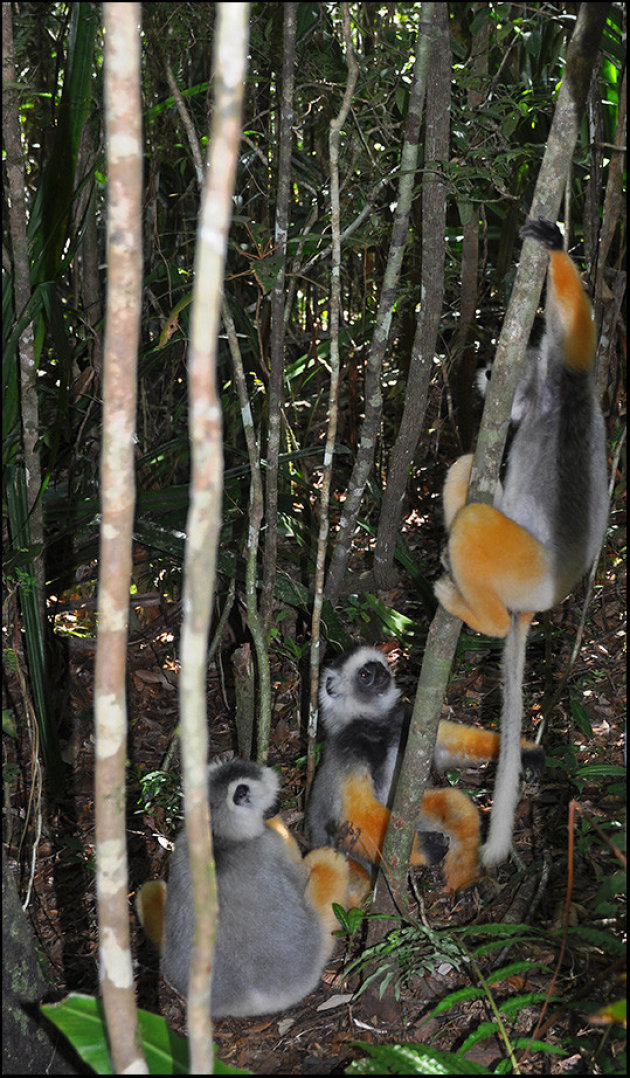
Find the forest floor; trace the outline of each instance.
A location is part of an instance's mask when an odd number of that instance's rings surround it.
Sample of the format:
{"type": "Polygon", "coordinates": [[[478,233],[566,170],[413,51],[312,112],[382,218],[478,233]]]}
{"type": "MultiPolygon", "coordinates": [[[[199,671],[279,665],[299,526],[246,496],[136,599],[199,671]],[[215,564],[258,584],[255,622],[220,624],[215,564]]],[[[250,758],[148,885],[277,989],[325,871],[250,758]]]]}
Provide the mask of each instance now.
{"type": "MultiPolygon", "coordinates": [[[[506,922],[529,925],[494,965],[524,961],[492,989],[513,1039],[531,1035],[542,1012],[541,1000],[549,990],[554,995],[538,1038],[563,1050],[559,1056],[531,1050],[521,1057],[521,1073],[584,1073],[586,1055],[595,1074],[602,1029],[588,1021],[594,1009],[623,995],[617,963],[597,942],[578,936],[569,941],[557,981],[552,980],[560,948],[545,933],[568,925],[598,928],[621,940],[624,909],[613,889],[605,902],[605,888],[614,873],[612,851],[591,827],[591,820],[610,835],[623,828],[624,804],[610,765],[624,764],[625,687],[626,671],[623,628],[626,598],[622,563],[611,539],[602,559],[581,649],[569,682],[543,736],[549,764],[540,787],[528,789],[519,809],[514,843],[524,866],[502,865],[491,884],[486,880],[455,900],[444,893],[439,869],[418,871],[409,901],[412,915],[434,928],[506,922]],[[573,796],[579,801],[572,887],[568,892],[568,806],[573,796]],[[513,996],[521,1001],[515,1013],[508,1006],[513,996]],[[579,1053],[580,1040],[593,1047],[579,1053]]],[[[336,1074],[366,1055],[356,1042],[375,1046],[409,1042],[455,1052],[493,1013],[483,991],[454,1001],[438,1016],[431,1013],[447,994],[471,984],[471,967],[459,969],[443,958],[421,976],[409,974],[396,1000],[391,984],[381,1000],[375,989],[349,999],[360,979],[345,982],[341,974],[345,954],[356,955],[356,946],[340,944],[317,991],[289,1011],[264,1018],[222,1020],[215,1024],[216,1053],[223,1062],[259,1074],[336,1074]]],[[[62,802],[45,813],[29,915],[54,984],[60,989],[96,993],[98,984],[94,858],[93,609],[68,609],[69,602],[85,602],[85,590],[77,589],[57,612],[58,625],[73,632],[65,636],[68,728],[64,753],[69,781],[62,802]],[[82,623],[88,636],[76,635],[82,623]]],[[[174,749],[171,771],[180,771],[176,744],[179,604],[159,601],[145,589],[136,611],[128,653],[129,757],[129,854],[131,894],[146,878],[166,875],[169,839],[178,827],[179,798],[164,788],[148,808],[139,781],[164,766],[165,757],[174,749]]],[[[303,746],[298,726],[300,680],[296,666],[277,652],[272,655],[273,725],[269,764],[281,766],[283,815],[301,841],[304,785],[303,746]]],[[[584,593],[580,591],[537,625],[528,649],[526,733],[535,733],[543,692],[561,676],[573,645],[584,593]]],[[[500,649],[469,635],[461,644],[444,714],[456,720],[497,719],[500,649]]],[[[132,915],[132,943],[140,1007],[163,1013],[174,1030],[185,1033],[185,1004],[159,977],[157,957],[132,915]]],[[[229,689],[229,660],[209,665],[208,673],[210,756],[234,750],[229,689]]],[[[27,811],[29,744],[23,734],[5,750],[5,764],[16,764],[9,797],[14,814],[27,811]]],[[[487,816],[491,802],[492,767],[464,772],[459,781],[487,816]]],[[[472,1040],[465,1058],[492,1069],[506,1054],[498,1036],[472,1040]]],[[[421,662],[419,653],[398,663],[397,677],[411,694],[421,662]]],[[[391,605],[413,617],[419,616],[403,589],[387,597],[391,605]]],[[[14,843],[9,852],[21,864],[20,892],[23,897],[29,865],[14,843]]],[[[608,1049],[602,1073],[616,1069],[608,1049]]]]}

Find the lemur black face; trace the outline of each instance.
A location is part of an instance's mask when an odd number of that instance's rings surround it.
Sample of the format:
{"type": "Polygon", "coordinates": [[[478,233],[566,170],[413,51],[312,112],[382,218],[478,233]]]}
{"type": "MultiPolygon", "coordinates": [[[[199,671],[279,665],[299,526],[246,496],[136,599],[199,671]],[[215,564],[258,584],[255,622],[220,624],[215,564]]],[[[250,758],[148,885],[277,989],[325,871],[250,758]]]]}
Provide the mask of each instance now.
{"type": "Polygon", "coordinates": [[[369,699],[375,694],[380,695],[389,689],[392,679],[389,670],[380,663],[375,661],[369,661],[362,666],[357,673],[357,696],[364,696],[369,699]]]}
{"type": "Polygon", "coordinates": [[[233,802],[237,805],[241,805],[249,802],[250,798],[250,788],[247,784],[241,783],[236,788],[233,795],[233,802]]]}

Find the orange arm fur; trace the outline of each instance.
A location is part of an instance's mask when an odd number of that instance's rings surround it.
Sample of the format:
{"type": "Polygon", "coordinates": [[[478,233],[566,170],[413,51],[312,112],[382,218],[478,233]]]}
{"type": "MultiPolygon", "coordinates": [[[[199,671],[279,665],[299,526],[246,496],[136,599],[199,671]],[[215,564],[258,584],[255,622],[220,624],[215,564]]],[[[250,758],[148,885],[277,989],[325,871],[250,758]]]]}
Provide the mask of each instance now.
{"type": "MultiPolygon", "coordinates": [[[[422,802],[423,822],[448,835],[451,843],[443,865],[448,889],[455,890],[473,882],[479,876],[479,815],[475,806],[466,795],[459,791],[450,789],[426,790],[422,802]]],[[[344,781],[342,793],[344,823],[340,840],[343,847],[352,855],[364,858],[374,864],[378,863],[391,812],[374,797],[372,782],[368,775],[351,776],[344,781]]],[[[427,858],[422,848],[421,837],[416,833],[410,863],[416,866],[428,864],[427,858]]]]}

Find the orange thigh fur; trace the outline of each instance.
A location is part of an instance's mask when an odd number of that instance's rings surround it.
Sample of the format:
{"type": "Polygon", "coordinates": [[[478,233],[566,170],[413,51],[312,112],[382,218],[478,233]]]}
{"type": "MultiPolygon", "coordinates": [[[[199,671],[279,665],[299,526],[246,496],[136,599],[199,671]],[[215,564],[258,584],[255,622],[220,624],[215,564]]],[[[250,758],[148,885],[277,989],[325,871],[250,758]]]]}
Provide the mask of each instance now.
{"type": "Polygon", "coordinates": [[[443,489],[443,499],[446,528],[450,531],[453,519],[458,511],[465,505],[472,467],[473,455],[467,454],[457,459],[449,468],[443,489]]]}
{"type": "Polygon", "coordinates": [[[350,878],[348,896],[348,908],[357,907],[362,907],[371,893],[372,889],[372,881],[370,873],[360,864],[352,859],[349,859],[350,873],[350,878]]]}
{"type": "Polygon", "coordinates": [[[371,779],[367,774],[349,777],[343,784],[342,792],[343,814],[342,825],[349,825],[349,834],[341,836],[341,844],[352,854],[358,857],[363,857],[373,863],[377,863],[384,840],[390,816],[390,811],[375,798],[371,779]]]}
{"type": "MultiPolygon", "coordinates": [[[[422,813],[429,824],[435,821],[435,828],[449,835],[450,841],[449,849],[444,862],[444,870],[447,886],[451,890],[456,890],[473,882],[479,874],[480,823],[477,808],[467,796],[460,791],[451,789],[426,790],[422,802],[422,813]]],[[[412,864],[417,863],[412,856],[412,864]]]]}
{"type": "MultiPolygon", "coordinates": [[[[447,886],[451,890],[468,885],[478,876],[479,838],[479,817],[475,805],[460,791],[450,789],[426,790],[422,802],[422,813],[429,824],[435,823],[434,829],[448,835],[450,839],[449,850],[443,863],[447,886]]],[[[374,798],[371,779],[367,776],[354,776],[346,780],[343,789],[343,821],[349,825],[349,834],[345,844],[351,853],[377,864],[380,856],[390,815],[389,810],[374,798]]],[[[417,866],[426,864],[421,842],[416,834],[410,863],[417,866]]]]}
{"type": "Polygon", "coordinates": [[[162,949],[164,926],[164,911],[166,899],[166,883],[162,880],[149,880],[144,883],[136,895],[136,908],[140,921],[147,936],[158,950],[162,949]]]}
{"type": "Polygon", "coordinates": [[[332,903],[336,903],[344,907],[348,906],[348,900],[350,881],[350,866],[344,855],[330,848],[322,848],[310,852],[304,860],[304,865],[309,874],[307,893],[314,907],[320,914],[325,928],[332,931],[339,926],[332,908],[332,903]]]}
{"type": "Polygon", "coordinates": [[[270,818],[265,821],[267,827],[276,832],[285,841],[288,851],[294,859],[298,862],[302,861],[302,856],[296,841],[279,814],[270,818]]]}
{"type": "Polygon", "coordinates": [[[548,559],[544,547],[527,531],[492,506],[479,503],[470,503],[462,508],[454,519],[448,545],[450,575],[455,588],[439,588],[438,596],[445,607],[475,629],[488,635],[504,637],[510,628],[510,612],[545,608],[532,603],[532,594],[543,588],[548,575],[548,559]]]}

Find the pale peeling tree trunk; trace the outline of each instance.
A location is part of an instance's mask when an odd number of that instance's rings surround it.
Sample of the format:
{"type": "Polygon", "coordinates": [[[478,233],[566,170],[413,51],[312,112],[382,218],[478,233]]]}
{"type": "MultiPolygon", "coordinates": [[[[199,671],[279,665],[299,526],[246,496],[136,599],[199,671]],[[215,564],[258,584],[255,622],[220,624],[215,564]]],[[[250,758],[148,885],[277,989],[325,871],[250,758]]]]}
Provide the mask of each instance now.
{"type": "Polygon", "coordinates": [[[183,777],[186,833],[188,838],[195,918],[194,946],[188,994],[188,1023],[191,1073],[213,1072],[212,1027],[210,1016],[211,968],[217,916],[217,899],[208,802],[207,775],[208,742],[205,693],[208,637],[213,598],[222,505],[223,478],[221,405],[216,386],[217,351],[226,253],[241,132],[241,118],[247,60],[249,4],[245,3],[220,3],[217,8],[213,56],[215,98],[210,134],[206,182],[202,194],[195,263],[191,343],[189,355],[189,395],[191,458],[192,463],[184,574],[180,693],[183,777]]]}
{"type": "Polygon", "coordinates": [[[113,1066],[116,1073],[148,1073],[139,1042],[129,941],[129,923],[125,796],[126,741],[127,737],[125,684],[129,599],[132,562],[132,532],[135,504],[134,456],[137,354],[139,338],[142,280],[142,179],[143,157],[140,82],[140,5],[107,3],[103,6],[105,25],[105,111],[108,176],[107,225],[107,290],[103,393],[103,422],[101,460],[101,515],[95,693],[96,749],[95,786],[96,847],[100,974],[113,1066]]]}

